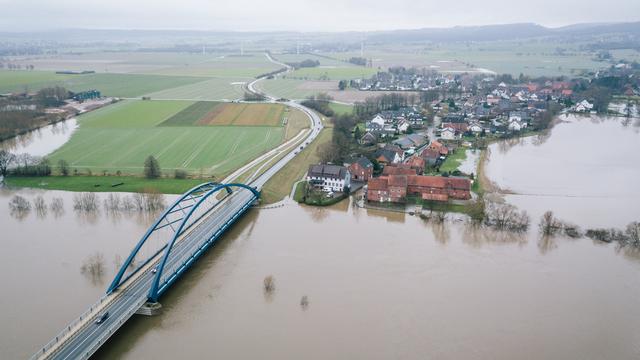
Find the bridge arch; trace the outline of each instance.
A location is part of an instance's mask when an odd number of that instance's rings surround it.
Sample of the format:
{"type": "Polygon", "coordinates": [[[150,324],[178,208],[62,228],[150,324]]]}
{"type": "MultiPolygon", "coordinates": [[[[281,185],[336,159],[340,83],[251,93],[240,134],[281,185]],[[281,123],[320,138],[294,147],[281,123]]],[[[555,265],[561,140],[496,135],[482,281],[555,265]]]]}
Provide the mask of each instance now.
{"type": "MultiPolygon", "coordinates": [[[[230,193],[232,187],[239,187],[248,189],[254,194],[255,198],[259,198],[259,192],[253,188],[244,184],[221,184],[213,182],[207,182],[194,187],[183,194],[170,206],[164,210],[139,241],[123,264],[106,291],[108,295],[112,293],[123,283],[136,273],[150,261],[159,253],[171,246],[180,235],[189,219],[206,198],[220,190],[225,189],[230,193]],[[157,231],[166,227],[170,227],[174,233],[171,241],[162,247],[152,256],[134,270],[123,279],[126,272],[133,262],[136,256],[151,235],[157,231]],[[183,214],[177,219],[171,219],[173,214],[183,214]],[[178,230],[174,229],[175,223],[180,223],[178,230]],[[185,210],[190,209],[188,213],[185,210]]],[[[165,253],[163,260],[168,257],[169,249],[165,253]]],[[[155,275],[160,275],[160,271],[155,275]]]]}
{"type": "Polygon", "coordinates": [[[232,187],[238,187],[246,189],[253,193],[253,197],[245,206],[245,207],[249,206],[252,202],[260,197],[260,193],[254,188],[244,184],[238,183],[231,183],[229,184],[219,184],[206,192],[200,197],[198,201],[189,211],[187,215],[183,218],[174,234],[172,238],[164,249],[164,254],[160,263],[157,268],[152,285],[149,291],[148,299],[152,302],[156,302],[162,293],[168,281],[161,285],[160,281],[163,274],[165,266],[168,260],[174,245],[177,240],[184,232],[184,228],[194,213],[204,202],[208,198],[223,189],[230,193],[232,187]]]}

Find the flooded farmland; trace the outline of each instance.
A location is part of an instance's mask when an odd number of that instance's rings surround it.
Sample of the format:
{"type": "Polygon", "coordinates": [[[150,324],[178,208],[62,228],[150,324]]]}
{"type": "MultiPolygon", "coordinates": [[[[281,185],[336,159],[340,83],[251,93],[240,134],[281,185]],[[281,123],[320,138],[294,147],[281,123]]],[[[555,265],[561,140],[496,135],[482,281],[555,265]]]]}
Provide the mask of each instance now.
{"type": "MultiPolygon", "coordinates": [[[[161,299],[164,313],[155,317],[136,316],[94,356],[99,359],[198,358],[413,359],[435,358],[440,359],[637,359],[640,355],[640,310],[635,299],[640,298],[640,254],[616,245],[563,237],[541,238],[535,225],[544,211],[552,209],[559,217],[583,226],[621,226],[640,217],[637,189],[633,189],[640,165],[631,155],[639,153],[640,139],[637,129],[618,120],[568,119],[547,137],[494,145],[486,171],[496,184],[517,194],[507,195],[505,200],[529,212],[534,225],[524,234],[501,233],[452,220],[440,224],[428,223],[415,216],[357,208],[351,200],[328,208],[313,208],[290,203],[276,209],[252,210],[161,299]],[[265,293],[263,280],[272,275],[275,289],[265,293]],[[615,153],[613,158],[592,149],[594,145],[615,153]],[[605,176],[610,187],[597,186],[605,176]],[[555,138],[565,139],[564,146],[557,145],[555,138]]],[[[113,276],[116,260],[125,257],[151,221],[149,216],[112,217],[104,212],[91,218],[72,210],[72,193],[55,191],[7,190],[0,193],[0,222],[6,233],[15,235],[0,239],[0,268],[6,276],[0,310],[0,347],[8,358],[24,358],[34,351],[99,296],[113,276]],[[20,216],[10,212],[8,203],[17,194],[32,202],[41,195],[49,205],[54,197],[64,199],[64,212],[40,214],[34,209],[20,216]],[[104,271],[97,277],[82,271],[84,264],[95,259],[101,253],[104,271]]]]}

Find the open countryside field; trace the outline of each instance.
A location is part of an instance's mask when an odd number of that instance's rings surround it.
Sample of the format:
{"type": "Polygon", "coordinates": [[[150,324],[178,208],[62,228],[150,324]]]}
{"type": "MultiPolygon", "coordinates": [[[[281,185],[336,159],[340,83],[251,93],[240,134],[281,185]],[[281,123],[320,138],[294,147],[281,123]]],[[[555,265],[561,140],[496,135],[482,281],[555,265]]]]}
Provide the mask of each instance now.
{"type": "MultiPolygon", "coordinates": [[[[184,169],[195,174],[222,176],[282,142],[285,129],[281,126],[220,126],[157,126],[168,119],[196,103],[187,101],[151,101],[129,100],[93,112],[79,118],[80,127],[66,144],[49,156],[53,163],[63,159],[80,172],[107,173],[113,174],[119,171],[124,174],[142,174],[144,159],[150,155],[154,155],[164,170],[184,169]]],[[[266,113],[261,109],[255,113],[266,113]]]]}
{"type": "Polygon", "coordinates": [[[345,61],[341,61],[340,59],[331,59],[321,56],[317,56],[313,54],[308,53],[296,54],[276,54],[272,53],[271,55],[275,60],[286,63],[292,63],[301,62],[308,59],[312,60],[316,60],[320,62],[320,66],[324,66],[343,67],[356,66],[345,61]]]}
{"type": "Polygon", "coordinates": [[[40,55],[21,59],[16,59],[14,63],[22,65],[34,65],[36,70],[60,71],[60,70],[83,71],[87,70],[102,73],[143,73],[181,65],[186,66],[199,63],[220,56],[209,54],[205,55],[192,53],[178,52],[162,52],[89,51],[80,53],[78,52],[40,55]]]}
{"type": "Polygon", "coordinates": [[[200,125],[225,125],[248,126],[278,126],[282,124],[285,110],[285,106],[278,104],[256,104],[235,103],[231,104],[223,104],[219,106],[220,110],[214,116],[210,116],[197,122],[200,125]]]}
{"type": "Polygon", "coordinates": [[[195,125],[206,126],[220,125],[224,126],[228,125],[241,126],[278,126],[282,125],[286,106],[279,104],[257,104],[235,103],[203,102],[196,102],[167,119],[160,125],[165,126],[191,126],[195,125]]]}
{"type": "Polygon", "coordinates": [[[229,78],[211,78],[204,81],[189,84],[166,89],[150,93],[146,95],[153,99],[180,100],[234,100],[242,98],[244,94],[243,84],[252,79],[246,78],[231,79],[229,78]]]}
{"type": "Polygon", "coordinates": [[[222,78],[255,78],[256,76],[270,72],[281,67],[269,61],[263,53],[252,53],[241,56],[233,54],[221,55],[200,55],[201,58],[191,63],[179,64],[160,69],[155,69],[147,73],[177,76],[198,76],[222,78]]]}
{"type": "Polygon", "coordinates": [[[31,91],[36,91],[44,87],[59,85],[73,91],[83,91],[91,89],[98,89],[104,96],[125,97],[138,97],[156,91],[200,82],[206,80],[206,78],[184,76],[173,76],[130,74],[96,74],[74,75],[62,75],[51,72],[35,71],[0,71],[0,92],[18,92],[26,90],[31,91]]]}
{"type": "MultiPolygon", "coordinates": [[[[361,91],[349,88],[343,91],[338,90],[337,81],[309,81],[277,78],[262,81],[257,83],[257,87],[261,90],[272,95],[289,99],[299,100],[321,93],[325,93],[329,95],[336,101],[352,104],[352,103],[362,101],[369,97],[375,97],[385,94],[394,93],[394,91],[361,91]]],[[[405,94],[410,94],[414,92],[399,92],[405,94]]]]}
{"type": "Polygon", "coordinates": [[[301,79],[306,80],[346,80],[362,78],[369,78],[377,72],[377,69],[358,66],[350,66],[346,65],[337,67],[338,66],[321,66],[317,67],[307,68],[301,68],[292,72],[292,73],[286,75],[287,78],[301,79]]]}
{"type": "MultiPolygon", "coordinates": [[[[385,70],[389,67],[396,66],[427,68],[444,72],[475,72],[484,69],[500,73],[506,73],[517,76],[521,73],[532,76],[541,76],[576,75],[585,70],[592,70],[607,67],[606,63],[598,62],[593,60],[594,54],[581,50],[579,44],[572,44],[531,39],[522,41],[503,41],[441,44],[425,46],[416,46],[402,45],[372,46],[365,51],[365,57],[373,60],[373,67],[385,70]]],[[[359,52],[331,53],[326,55],[341,59],[347,59],[353,56],[359,56],[359,52]]]]}

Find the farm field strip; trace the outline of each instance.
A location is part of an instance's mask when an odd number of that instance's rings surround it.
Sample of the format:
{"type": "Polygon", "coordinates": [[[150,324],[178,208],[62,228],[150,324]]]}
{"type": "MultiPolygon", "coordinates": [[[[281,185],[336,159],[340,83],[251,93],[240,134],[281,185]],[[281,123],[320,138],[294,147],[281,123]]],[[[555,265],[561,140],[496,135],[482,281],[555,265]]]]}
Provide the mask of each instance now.
{"type": "Polygon", "coordinates": [[[204,118],[208,118],[210,114],[214,116],[219,112],[214,110],[222,106],[221,103],[201,101],[192,104],[160,123],[159,126],[190,126],[199,122],[204,118]]]}
{"type": "Polygon", "coordinates": [[[203,81],[169,88],[144,94],[152,99],[175,100],[208,100],[212,101],[227,100],[233,100],[241,98],[244,94],[241,83],[245,83],[252,78],[210,78],[203,81]]]}

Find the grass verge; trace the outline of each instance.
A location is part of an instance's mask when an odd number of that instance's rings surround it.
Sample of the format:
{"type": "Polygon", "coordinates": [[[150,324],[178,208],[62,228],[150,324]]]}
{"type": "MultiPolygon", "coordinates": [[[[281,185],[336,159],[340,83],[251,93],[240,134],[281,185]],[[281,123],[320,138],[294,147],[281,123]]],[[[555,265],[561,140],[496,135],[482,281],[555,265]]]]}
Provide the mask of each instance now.
{"type": "Polygon", "coordinates": [[[265,184],[262,191],[262,199],[265,204],[273,203],[281,200],[289,194],[294,183],[302,178],[308,169],[308,165],[319,162],[319,158],[317,154],[317,148],[323,144],[331,141],[333,128],[325,127],[319,134],[317,139],[307,146],[284,167],[265,184]]]}

